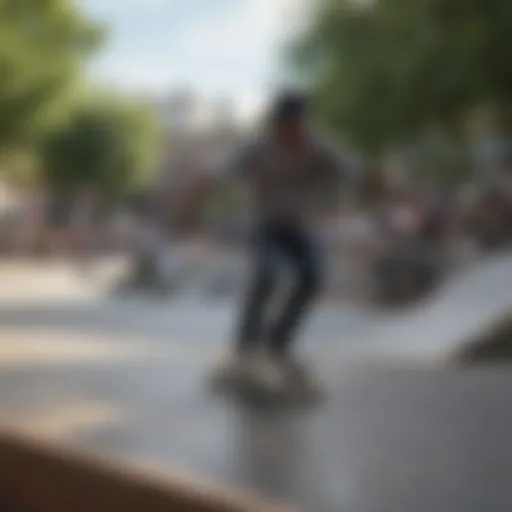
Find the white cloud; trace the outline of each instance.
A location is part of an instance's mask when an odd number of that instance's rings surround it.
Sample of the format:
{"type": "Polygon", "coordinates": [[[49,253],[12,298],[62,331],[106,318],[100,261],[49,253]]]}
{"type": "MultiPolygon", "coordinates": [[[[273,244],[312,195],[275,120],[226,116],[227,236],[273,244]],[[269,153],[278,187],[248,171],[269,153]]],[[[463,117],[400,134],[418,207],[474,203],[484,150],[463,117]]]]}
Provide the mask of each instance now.
{"type": "Polygon", "coordinates": [[[175,2],[175,0],[86,0],[82,0],[86,10],[90,11],[96,14],[102,14],[119,12],[119,9],[139,9],[147,11],[150,10],[157,10],[162,9],[175,2]]]}
{"type": "MultiPolygon", "coordinates": [[[[271,80],[275,77],[283,41],[297,25],[300,13],[298,7],[306,0],[238,0],[232,3],[203,11],[198,11],[192,20],[188,19],[181,24],[180,31],[157,32],[154,37],[144,39],[144,49],[128,50],[126,44],[126,32],[123,32],[125,46],[115,46],[116,20],[114,20],[114,43],[108,56],[97,69],[102,77],[129,89],[150,91],[160,93],[170,90],[175,84],[189,85],[197,89],[199,93],[212,97],[216,95],[230,96],[233,100],[240,118],[250,119],[260,111],[271,90],[271,80]]],[[[124,13],[127,7],[138,11],[160,9],[172,4],[175,8],[188,0],[85,0],[101,9],[124,13]]],[[[173,15],[179,16],[179,8],[173,15]]]]}
{"type": "Polygon", "coordinates": [[[229,14],[211,19],[199,21],[185,33],[178,45],[181,52],[193,58],[217,59],[224,62],[241,59],[252,59],[256,56],[267,58],[276,50],[281,38],[287,31],[286,22],[287,9],[296,4],[297,0],[242,0],[229,14]]]}
{"type": "Polygon", "coordinates": [[[175,43],[173,54],[186,63],[184,74],[192,77],[191,83],[212,93],[219,92],[230,95],[234,98],[239,116],[247,120],[258,114],[272,90],[272,82],[278,79],[280,53],[284,42],[296,25],[298,11],[297,6],[304,0],[240,0],[229,12],[219,12],[217,16],[199,20],[187,29],[175,43]],[[201,76],[196,82],[193,76],[197,71],[201,76]]]}
{"type": "Polygon", "coordinates": [[[167,67],[161,65],[161,62],[149,60],[143,62],[138,59],[137,60],[117,61],[113,62],[109,61],[98,63],[91,63],[95,71],[93,74],[97,81],[118,87],[128,92],[133,91],[144,91],[150,93],[159,94],[168,91],[173,83],[173,77],[167,67]]]}
{"type": "Polygon", "coordinates": [[[264,90],[254,90],[252,91],[248,90],[240,93],[235,100],[235,109],[236,117],[243,122],[249,122],[257,118],[266,106],[267,96],[264,90]]]}

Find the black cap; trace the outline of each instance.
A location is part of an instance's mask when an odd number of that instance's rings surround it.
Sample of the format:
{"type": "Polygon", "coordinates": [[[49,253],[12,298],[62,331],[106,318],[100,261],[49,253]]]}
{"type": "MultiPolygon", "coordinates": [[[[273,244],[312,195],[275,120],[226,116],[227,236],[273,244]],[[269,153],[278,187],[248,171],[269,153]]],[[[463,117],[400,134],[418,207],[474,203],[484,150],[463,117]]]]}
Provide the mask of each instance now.
{"type": "Polygon", "coordinates": [[[303,119],[307,115],[308,107],[308,102],[305,95],[294,91],[287,91],[280,95],[275,102],[272,111],[272,117],[273,121],[279,123],[281,122],[296,121],[303,119]]]}

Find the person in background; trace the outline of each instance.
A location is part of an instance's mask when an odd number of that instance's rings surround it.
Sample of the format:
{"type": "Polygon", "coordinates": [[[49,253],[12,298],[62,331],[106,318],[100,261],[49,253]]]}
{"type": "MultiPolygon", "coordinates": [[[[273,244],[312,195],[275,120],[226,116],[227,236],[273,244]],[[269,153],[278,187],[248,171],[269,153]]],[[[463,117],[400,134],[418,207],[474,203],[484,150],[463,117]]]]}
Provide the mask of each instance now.
{"type": "Polygon", "coordinates": [[[92,260],[99,236],[101,228],[101,191],[99,187],[93,184],[89,184],[83,188],[78,195],[71,214],[70,225],[70,248],[76,262],[78,262],[83,270],[87,272],[90,271],[90,264],[92,260]]]}
{"type": "Polygon", "coordinates": [[[503,155],[498,169],[495,175],[479,189],[476,195],[472,209],[467,218],[467,225],[479,248],[485,252],[500,250],[510,245],[512,241],[512,153],[511,149],[506,149],[503,155]]]}
{"type": "Polygon", "coordinates": [[[73,209],[73,200],[71,195],[60,191],[50,190],[47,195],[45,222],[45,246],[46,252],[53,256],[62,256],[68,253],[70,244],[70,231],[71,217],[73,209]]]}
{"type": "Polygon", "coordinates": [[[165,257],[168,244],[168,240],[155,204],[155,192],[150,189],[140,190],[129,202],[131,232],[130,241],[130,250],[132,254],[132,264],[127,279],[120,287],[121,292],[143,291],[161,294],[167,291],[167,281],[161,271],[162,261],[165,257]]]}
{"type": "Polygon", "coordinates": [[[510,245],[512,242],[512,147],[508,147],[505,153],[499,175],[499,182],[498,189],[500,193],[501,223],[503,229],[504,245],[510,245]]]}

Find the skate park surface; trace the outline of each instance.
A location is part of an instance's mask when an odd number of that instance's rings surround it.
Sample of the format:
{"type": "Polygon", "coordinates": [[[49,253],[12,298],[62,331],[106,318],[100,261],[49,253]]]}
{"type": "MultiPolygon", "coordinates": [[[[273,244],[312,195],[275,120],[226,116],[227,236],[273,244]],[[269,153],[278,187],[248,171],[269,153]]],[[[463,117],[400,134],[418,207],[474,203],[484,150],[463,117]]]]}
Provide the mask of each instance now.
{"type": "Polygon", "coordinates": [[[301,348],[304,355],[331,383],[328,400],[314,408],[290,410],[244,406],[212,395],[205,384],[205,374],[229,341],[236,306],[233,299],[216,300],[195,294],[161,300],[109,297],[97,283],[84,282],[75,272],[54,266],[0,268],[5,277],[0,296],[0,422],[3,427],[120,462],[178,472],[295,505],[300,510],[319,512],[508,511],[512,509],[512,445],[509,440],[512,429],[512,368],[505,362],[464,367],[451,364],[451,356],[509,311],[512,304],[512,257],[504,255],[460,271],[424,302],[403,310],[384,311],[353,304],[326,304],[318,309],[302,334],[301,348]]]}

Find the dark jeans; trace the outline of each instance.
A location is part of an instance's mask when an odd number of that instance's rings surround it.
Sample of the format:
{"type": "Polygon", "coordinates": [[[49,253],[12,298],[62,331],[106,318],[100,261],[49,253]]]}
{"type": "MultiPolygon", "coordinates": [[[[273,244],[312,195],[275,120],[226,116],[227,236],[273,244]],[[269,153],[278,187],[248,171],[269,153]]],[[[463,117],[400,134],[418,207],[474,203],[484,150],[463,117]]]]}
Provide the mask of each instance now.
{"type": "Polygon", "coordinates": [[[317,246],[309,232],[305,229],[299,226],[273,222],[262,222],[256,231],[253,269],[254,273],[247,298],[244,305],[239,334],[237,340],[237,349],[241,352],[251,351],[259,346],[263,341],[267,342],[271,351],[280,356],[285,355],[289,348],[301,320],[320,287],[320,274],[321,266],[318,260],[317,246]],[[268,305],[276,286],[276,281],[280,274],[280,263],[285,263],[293,271],[294,283],[289,297],[272,325],[264,326],[268,305]]]}

